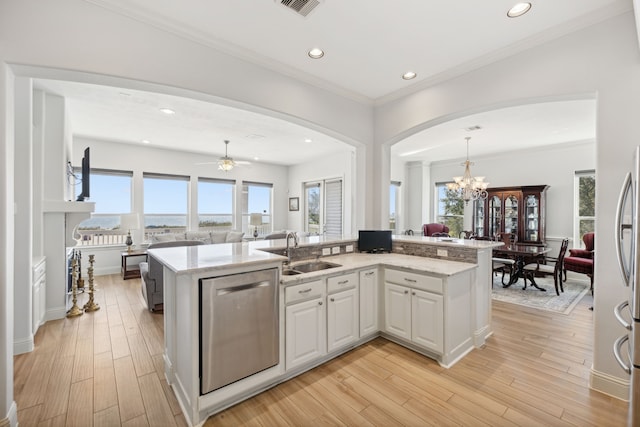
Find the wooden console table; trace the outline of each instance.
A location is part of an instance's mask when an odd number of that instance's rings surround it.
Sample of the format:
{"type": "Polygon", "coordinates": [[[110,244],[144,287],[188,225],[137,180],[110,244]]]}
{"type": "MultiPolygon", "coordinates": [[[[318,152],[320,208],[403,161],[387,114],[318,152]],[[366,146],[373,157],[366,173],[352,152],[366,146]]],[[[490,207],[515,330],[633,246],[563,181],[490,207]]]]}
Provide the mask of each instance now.
{"type": "Polygon", "coordinates": [[[123,279],[140,278],[140,270],[138,264],[132,265],[128,265],[127,259],[131,257],[144,257],[145,261],[147,261],[147,254],[146,250],[140,250],[138,251],[133,251],[129,252],[127,251],[121,252],[121,270],[123,279]]]}

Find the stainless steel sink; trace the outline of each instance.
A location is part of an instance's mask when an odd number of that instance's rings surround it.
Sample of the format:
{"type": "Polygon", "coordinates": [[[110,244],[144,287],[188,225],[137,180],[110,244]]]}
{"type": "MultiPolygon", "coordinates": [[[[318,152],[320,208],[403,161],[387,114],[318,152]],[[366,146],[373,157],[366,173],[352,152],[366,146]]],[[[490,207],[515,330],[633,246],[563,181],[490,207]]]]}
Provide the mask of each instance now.
{"type": "Polygon", "coordinates": [[[283,269],[282,274],[286,276],[291,275],[295,275],[302,274],[300,273],[302,272],[291,269],[283,269]]]}
{"type": "Polygon", "coordinates": [[[329,269],[342,266],[341,265],[329,262],[319,261],[314,262],[310,262],[292,265],[288,271],[292,271],[301,273],[305,273],[312,272],[329,269]]]}

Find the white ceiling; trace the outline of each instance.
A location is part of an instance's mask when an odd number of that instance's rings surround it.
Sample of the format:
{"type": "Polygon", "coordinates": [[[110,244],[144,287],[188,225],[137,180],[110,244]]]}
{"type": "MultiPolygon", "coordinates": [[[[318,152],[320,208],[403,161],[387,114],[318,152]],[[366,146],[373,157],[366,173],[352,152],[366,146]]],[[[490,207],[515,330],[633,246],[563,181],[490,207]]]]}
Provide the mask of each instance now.
{"type": "MultiPolygon", "coordinates": [[[[454,4],[444,1],[406,0],[402,2],[354,0],[345,1],[325,0],[305,18],[283,7],[278,0],[243,1],[167,0],[86,0],[92,3],[194,40],[363,102],[380,103],[470,70],[631,9],[632,0],[536,0],[528,14],[516,19],[507,18],[506,13],[516,0],[494,0],[487,2],[460,0],[454,4]],[[308,49],[318,46],[326,51],[325,57],[314,61],[307,56],[308,49]],[[401,75],[408,70],[415,71],[419,77],[410,81],[402,80],[401,75]]],[[[38,80],[37,85],[67,98],[72,128],[76,135],[139,144],[145,139],[153,146],[211,154],[213,160],[224,153],[223,139],[230,139],[229,156],[239,159],[289,165],[309,161],[320,156],[351,149],[335,139],[295,124],[255,113],[210,103],[161,94],[76,83],[38,80]],[[167,116],[157,111],[165,105],[177,111],[175,115],[167,116]]],[[[434,161],[465,156],[464,136],[471,136],[470,152],[472,156],[500,151],[595,138],[595,101],[564,101],[502,109],[455,120],[420,132],[395,145],[391,151],[408,161],[434,161]],[[473,132],[460,131],[476,124],[483,128],[473,132]]]]}
{"type": "Polygon", "coordinates": [[[455,2],[419,0],[324,0],[305,18],[282,6],[278,0],[228,1],[186,0],[86,0],[95,4],[225,51],[300,78],[373,100],[440,78],[446,78],[520,51],[523,47],[541,43],[632,9],[632,0],[531,0],[532,9],[520,18],[508,18],[505,13],[519,0],[459,0],[455,2]],[[322,59],[312,60],[306,53],[313,47],[321,47],[326,53],[322,59]],[[412,81],[404,81],[401,76],[410,69],[419,75],[412,81]]]}

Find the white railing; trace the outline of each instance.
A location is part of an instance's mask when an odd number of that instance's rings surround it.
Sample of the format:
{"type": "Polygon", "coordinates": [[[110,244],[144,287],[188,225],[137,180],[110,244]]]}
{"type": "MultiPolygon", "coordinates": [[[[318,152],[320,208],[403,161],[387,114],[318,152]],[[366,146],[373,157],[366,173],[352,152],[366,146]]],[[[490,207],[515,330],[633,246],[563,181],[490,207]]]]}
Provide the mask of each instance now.
{"type": "Polygon", "coordinates": [[[96,246],[119,245],[124,245],[126,240],[127,234],[120,230],[77,230],[77,234],[80,234],[79,238],[75,239],[78,242],[76,246],[96,246]]]}

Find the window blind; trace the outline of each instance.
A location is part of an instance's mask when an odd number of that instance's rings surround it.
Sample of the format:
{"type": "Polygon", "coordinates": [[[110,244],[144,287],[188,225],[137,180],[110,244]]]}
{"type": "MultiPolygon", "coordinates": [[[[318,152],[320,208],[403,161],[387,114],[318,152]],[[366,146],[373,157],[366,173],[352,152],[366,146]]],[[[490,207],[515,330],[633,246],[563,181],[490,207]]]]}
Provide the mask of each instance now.
{"type": "Polygon", "coordinates": [[[325,182],[325,230],[327,234],[334,235],[342,235],[343,227],[342,189],[342,180],[334,180],[325,182]]]}

